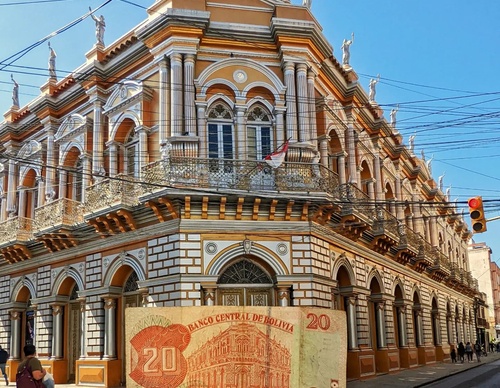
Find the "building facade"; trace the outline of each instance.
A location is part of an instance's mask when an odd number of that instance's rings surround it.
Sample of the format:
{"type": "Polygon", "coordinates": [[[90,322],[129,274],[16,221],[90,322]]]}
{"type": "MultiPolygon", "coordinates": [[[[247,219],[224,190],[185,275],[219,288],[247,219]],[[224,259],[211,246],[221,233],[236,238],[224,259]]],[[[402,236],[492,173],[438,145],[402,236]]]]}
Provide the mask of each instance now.
{"type": "MultiPolygon", "coordinates": [[[[345,310],[348,328],[348,379],[358,379],[447,359],[452,345],[475,340],[474,302],[479,287],[469,268],[467,247],[471,234],[453,203],[431,176],[430,162],[414,154],[414,138],[406,148],[394,122],[388,124],[375,100],[375,82],[366,93],[347,57],[339,61],[307,4],[292,5],[288,0],[157,0],[147,9],[148,19],[105,48],[100,42],[87,53],[87,62],[61,81],[51,75],[38,97],[22,108],[15,105],[6,113],[0,127],[1,150],[0,181],[0,254],[5,263],[0,268],[0,342],[10,350],[9,372],[12,379],[25,343],[35,343],[43,364],[53,372],[57,383],[71,381],[115,388],[125,381],[124,310],[132,306],[197,306],[201,305],[308,306],[345,310]],[[262,159],[285,144],[288,148],[285,162],[274,169],[262,159]]],[[[287,381],[285,369],[276,381],[287,381]]]]}
{"type": "Polygon", "coordinates": [[[491,261],[490,266],[491,264],[491,275],[492,289],[493,309],[495,320],[494,318],[495,324],[495,334],[494,338],[497,343],[500,339],[500,268],[495,261],[491,261]]]}
{"type": "Polygon", "coordinates": [[[478,286],[479,290],[482,295],[479,295],[476,301],[477,309],[477,325],[478,337],[483,344],[488,344],[490,340],[496,338],[496,330],[495,328],[496,322],[494,292],[495,287],[493,282],[494,278],[492,270],[491,249],[485,242],[477,243],[471,240],[469,247],[469,261],[473,277],[478,280],[478,286]]]}

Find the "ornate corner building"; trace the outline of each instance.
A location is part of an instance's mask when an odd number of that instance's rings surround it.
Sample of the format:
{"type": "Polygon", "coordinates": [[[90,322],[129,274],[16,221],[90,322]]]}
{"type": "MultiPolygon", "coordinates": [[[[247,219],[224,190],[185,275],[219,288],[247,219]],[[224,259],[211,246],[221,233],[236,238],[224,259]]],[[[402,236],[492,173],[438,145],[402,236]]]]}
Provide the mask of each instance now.
{"type": "Polygon", "coordinates": [[[0,197],[0,343],[10,350],[9,373],[13,378],[25,343],[35,343],[43,365],[52,371],[57,383],[69,382],[114,387],[125,381],[124,309],[131,306],[195,306],[204,305],[309,306],[345,310],[348,327],[348,379],[357,379],[444,360],[458,341],[475,341],[474,298],[480,293],[468,266],[467,243],[472,236],[458,210],[432,178],[429,164],[404,145],[402,137],[359,83],[354,69],[340,62],[307,5],[294,5],[287,0],[157,0],[147,9],[148,19],[107,47],[100,43],[87,53],[87,62],[59,82],[53,76],[42,88],[42,94],[24,107],[12,106],[0,126],[0,197]],[[263,159],[287,142],[286,160],[275,169],[263,159]]]}

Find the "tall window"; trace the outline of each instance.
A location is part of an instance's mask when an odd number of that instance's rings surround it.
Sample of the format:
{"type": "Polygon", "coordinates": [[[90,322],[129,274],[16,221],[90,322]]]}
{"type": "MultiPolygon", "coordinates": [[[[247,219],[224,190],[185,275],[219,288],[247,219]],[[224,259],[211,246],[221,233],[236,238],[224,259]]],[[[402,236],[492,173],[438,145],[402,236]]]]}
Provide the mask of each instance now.
{"type": "MultiPolygon", "coordinates": [[[[228,107],[224,104],[220,103],[214,106],[209,112],[208,117],[208,157],[211,159],[233,159],[234,155],[233,151],[234,147],[233,142],[233,120],[232,113],[228,107]]],[[[225,161],[223,162],[215,161],[210,164],[210,170],[213,172],[220,171],[227,172],[231,172],[233,163],[225,161]]]]}
{"type": "Polygon", "coordinates": [[[272,152],[272,136],[270,115],[264,110],[258,106],[251,110],[248,116],[247,123],[248,153],[248,160],[261,160],[272,152]]]}

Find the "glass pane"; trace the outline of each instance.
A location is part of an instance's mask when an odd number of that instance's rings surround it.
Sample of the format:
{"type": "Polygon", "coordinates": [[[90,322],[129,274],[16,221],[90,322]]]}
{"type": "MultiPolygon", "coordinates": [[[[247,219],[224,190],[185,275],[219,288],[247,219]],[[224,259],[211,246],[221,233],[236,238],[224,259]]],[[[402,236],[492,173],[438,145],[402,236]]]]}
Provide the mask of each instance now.
{"type": "Polygon", "coordinates": [[[218,152],[218,126],[215,124],[209,124],[208,127],[208,154],[209,158],[217,158],[219,157],[218,152]]]}
{"type": "Polygon", "coordinates": [[[247,129],[248,153],[248,159],[251,160],[257,160],[257,134],[256,127],[248,127],[247,129]]]}
{"type": "Polygon", "coordinates": [[[243,259],[232,265],[223,273],[219,279],[218,284],[272,284],[271,278],[258,266],[249,260],[243,259]]]}
{"type": "Polygon", "coordinates": [[[260,159],[261,159],[272,153],[271,142],[271,131],[270,127],[262,127],[261,130],[261,140],[262,154],[260,159]]]}
{"type": "Polygon", "coordinates": [[[232,125],[223,125],[223,158],[226,159],[233,159],[233,144],[232,129],[232,125]]]}

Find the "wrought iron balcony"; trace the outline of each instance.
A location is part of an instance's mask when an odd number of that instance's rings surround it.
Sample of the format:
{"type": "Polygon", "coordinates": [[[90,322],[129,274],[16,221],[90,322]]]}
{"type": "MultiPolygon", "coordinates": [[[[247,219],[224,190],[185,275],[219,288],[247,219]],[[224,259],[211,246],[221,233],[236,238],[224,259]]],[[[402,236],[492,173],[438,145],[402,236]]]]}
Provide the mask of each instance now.
{"type": "Polygon", "coordinates": [[[136,178],[124,175],[118,175],[114,177],[105,179],[93,185],[86,188],[85,195],[85,202],[83,208],[83,213],[85,217],[92,213],[97,213],[108,212],[112,209],[121,208],[123,207],[127,209],[139,204],[139,196],[141,192],[141,186],[136,178]]]}
{"type": "Polygon", "coordinates": [[[397,247],[397,253],[395,259],[402,264],[408,264],[414,262],[419,254],[423,243],[423,239],[420,234],[417,233],[403,223],[399,223],[398,226],[399,243],[397,247]]]}
{"type": "Polygon", "coordinates": [[[337,232],[353,240],[359,239],[364,231],[372,227],[376,218],[375,209],[375,205],[368,195],[361,191],[355,186],[351,184],[344,184],[337,187],[338,193],[334,196],[340,199],[341,205],[341,209],[340,213],[341,217],[341,222],[337,232]]]}
{"type": "Polygon", "coordinates": [[[431,257],[434,263],[427,268],[432,278],[436,280],[441,281],[451,275],[450,262],[449,257],[439,251],[438,247],[430,247],[430,253],[431,257]]]}
{"type": "Polygon", "coordinates": [[[26,243],[34,238],[33,233],[33,219],[22,217],[14,217],[0,223],[0,247],[11,244],[20,243],[26,243]]]}
{"type": "Polygon", "coordinates": [[[418,256],[414,260],[414,269],[418,272],[422,273],[434,264],[436,260],[437,256],[436,251],[433,246],[423,239],[421,241],[421,245],[418,256]]]}
{"type": "Polygon", "coordinates": [[[14,217],[0,223],[0,252],[6,261],[12,263],[25,260],[31,257],[31,253],[26,244],[33,239],[33,220],[25,217],[14,217]]]}
{"type": "Polygon", "coordinates": [[[399,241],[398,226],[398,219],[394,216],[382,206],[377,206],[375,212],[376,216],[372,231],[374,238],[372,242],[373,249],[378,252],[384,254],[399,241]]]}
{"type": "Polygon", "coordinates": [[[35,235],[46,233],[63,229],[70,229],[77,224],[84,222],[82,205],[80,202],[65,198],[61,198],[36,209],[35,210],[35,235]]]}
{"type": "Polygon", "coordinates": [[[299,192],[303,193],[316,192],[323,192],[333,194],[334,190],[338,185],[338,175],[318,164],[298,163],[284,163],[278,168],[274,169],[263,161],[223,159],[210,159],[175,157],[170,157],[155,162],[144,167],[143,173],[144,185],[144,192],[154,192],[171,188],[193,187],[217,190],[228,189],[236,190],[253,191],[299,192]]]}

